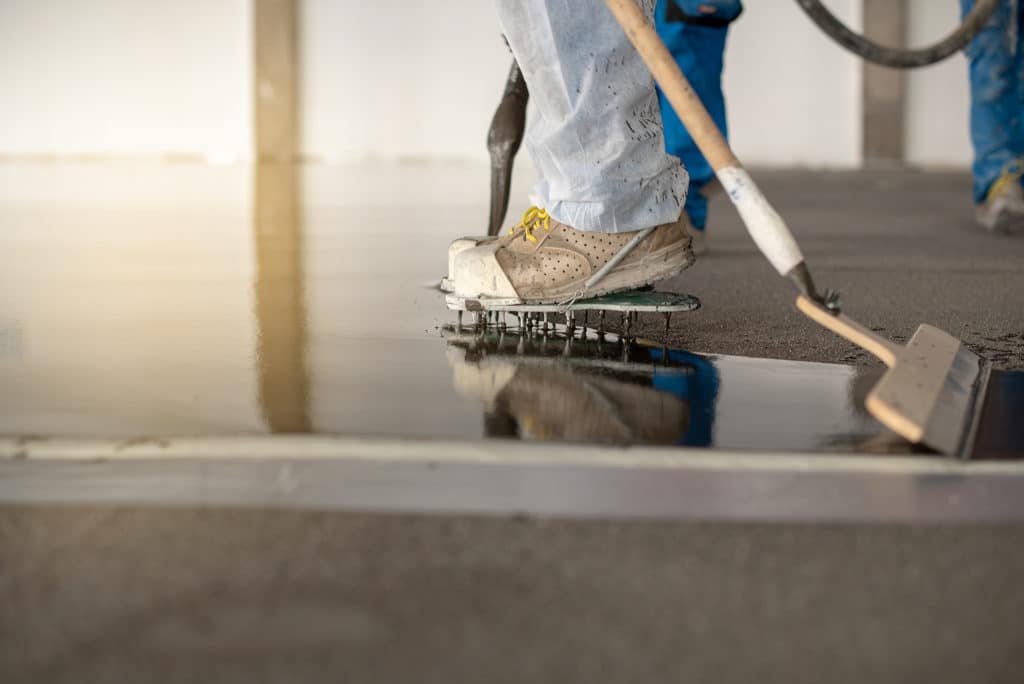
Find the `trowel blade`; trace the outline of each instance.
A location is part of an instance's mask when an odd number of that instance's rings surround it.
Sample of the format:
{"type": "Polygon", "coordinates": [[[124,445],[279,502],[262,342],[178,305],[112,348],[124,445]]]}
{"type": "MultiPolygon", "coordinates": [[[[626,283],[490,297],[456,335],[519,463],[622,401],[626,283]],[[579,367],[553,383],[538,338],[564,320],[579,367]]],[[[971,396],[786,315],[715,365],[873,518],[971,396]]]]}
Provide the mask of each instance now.
{"type": "Polygon", "coordinates": [[[867,397],[866,408],[881,422],[909,440],[947,455],[962,457],[966,455],[989,374],[989,364],[966,348],[959,339],[929,325],[921,325],[898,357],[898,361],[883,377],[867,397]]]}

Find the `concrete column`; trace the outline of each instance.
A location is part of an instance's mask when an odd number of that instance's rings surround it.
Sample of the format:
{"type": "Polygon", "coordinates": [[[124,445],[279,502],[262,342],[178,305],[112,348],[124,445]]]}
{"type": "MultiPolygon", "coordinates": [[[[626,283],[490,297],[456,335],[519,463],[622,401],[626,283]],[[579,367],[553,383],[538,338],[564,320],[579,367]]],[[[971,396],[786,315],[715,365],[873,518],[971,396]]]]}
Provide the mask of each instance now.
{"type": "MultiPolygon", "coordinates": [[[[878,66],[865,61],[863,67],[863,155],[865,164],[902,164],[904,160],[905,89],[905,75],[903,70],[878,66]]],[[[906,47],[908,0],[863,0],[863,14],[866,37],[883,45],[894,47],[906,47]]]]}
{"type": "Polygon", "coordinates": [[[260,399],[268,429],[273,432],[309,432],[309,393],[305,359],[307,337],[300,196],[300,170],[297,163],[299,141],[298,92],[299,79],[297,18],[299,0],[253,0],[254,124],[256,163],[254,174],[253,216],[257,273],[255,285],[257,323],[259,330],[258,363],[260,399]]]}
{"type": "Polygon", "coordinates": [[[292,161],[298,147],[298,34],[297,21],[299,0],[252,0],[253,32],[255,147],[258,161],[292,161]]]}

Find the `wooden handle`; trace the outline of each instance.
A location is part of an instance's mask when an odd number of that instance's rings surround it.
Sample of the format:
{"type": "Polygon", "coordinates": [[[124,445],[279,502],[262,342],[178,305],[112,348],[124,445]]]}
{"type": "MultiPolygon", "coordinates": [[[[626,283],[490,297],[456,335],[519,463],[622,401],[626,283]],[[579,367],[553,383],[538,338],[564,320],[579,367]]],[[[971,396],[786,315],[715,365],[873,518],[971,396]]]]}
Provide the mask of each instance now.
{"type": "Polygon", "coordinates": [[[809,299],[801,295],[797,298],[796,305],[799,310],[817,323],[873,354],[889,367],[894,367],[903,348],[885,339],[843,314],[836,315],[809,299]]]}
{"type": "Polygon", "coordinates": [[[640,55],[707,161],[716,172],[723,168],[741,166],[701,101],[652,26],[648,24],[644,13],[634,0],[605,0],[607,5],[640,55]]]}

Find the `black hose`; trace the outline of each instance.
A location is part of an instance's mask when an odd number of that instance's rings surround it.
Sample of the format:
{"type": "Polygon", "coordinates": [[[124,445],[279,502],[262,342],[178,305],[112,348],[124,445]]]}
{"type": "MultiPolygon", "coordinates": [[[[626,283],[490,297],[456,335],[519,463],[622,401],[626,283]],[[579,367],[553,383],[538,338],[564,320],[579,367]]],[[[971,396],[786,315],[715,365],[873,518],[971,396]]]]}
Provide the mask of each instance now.
{"type": "Polygon", "coordinates": [[[929,46],[913,49],[900,49],[881,46],[850,30],[817,0],[795,0],[817,26],[842,46],[865,59],[880,65],[897,68],[915,68],[933,64],[963,49],[979,32],[993,14],[1000,0],[978,0],[960,27],[939,42],[929,46]]]}

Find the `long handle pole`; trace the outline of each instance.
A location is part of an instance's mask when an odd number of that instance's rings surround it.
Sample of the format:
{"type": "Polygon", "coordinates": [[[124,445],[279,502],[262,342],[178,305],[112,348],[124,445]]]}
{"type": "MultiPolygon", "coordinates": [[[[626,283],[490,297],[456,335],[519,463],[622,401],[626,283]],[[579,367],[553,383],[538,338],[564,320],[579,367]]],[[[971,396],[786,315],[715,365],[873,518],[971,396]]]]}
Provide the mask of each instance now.
{"type": "Polygon", "coordinates": [[[604,0],[640,55],[682,122],[713,169],[741,216],[756,245],[781,275],[791,277],[803,293],[813,299],[819,300],[802,254],[792,234],[781,217],[771,206],[734,154],[702,103],[635,0],[604,0]]]}

